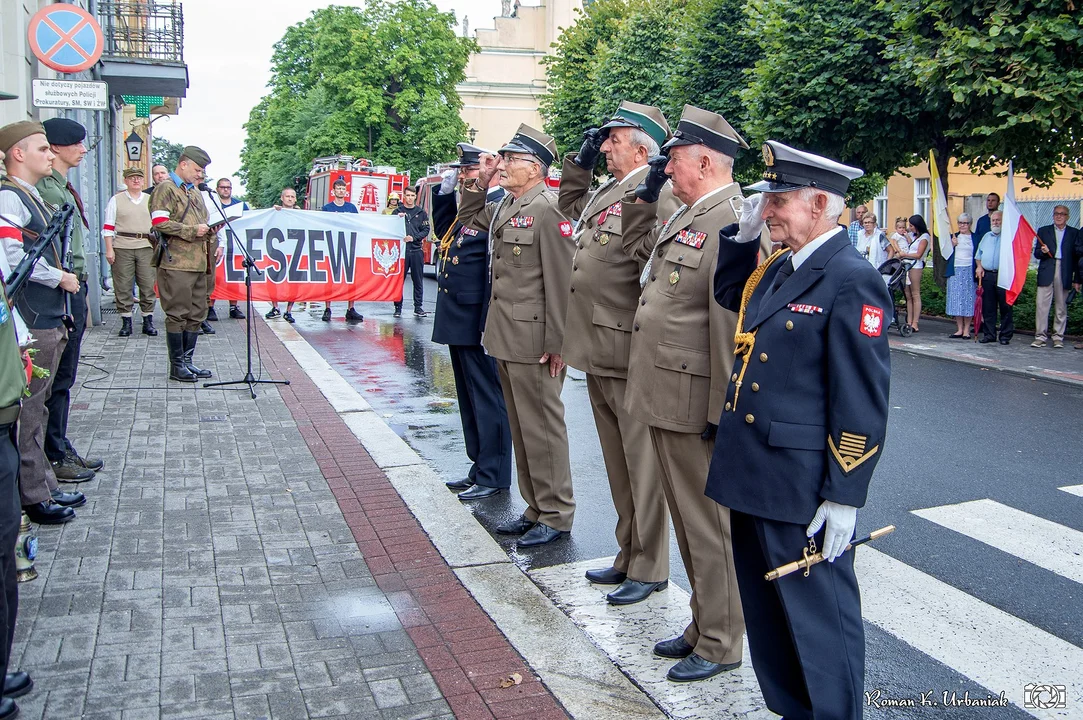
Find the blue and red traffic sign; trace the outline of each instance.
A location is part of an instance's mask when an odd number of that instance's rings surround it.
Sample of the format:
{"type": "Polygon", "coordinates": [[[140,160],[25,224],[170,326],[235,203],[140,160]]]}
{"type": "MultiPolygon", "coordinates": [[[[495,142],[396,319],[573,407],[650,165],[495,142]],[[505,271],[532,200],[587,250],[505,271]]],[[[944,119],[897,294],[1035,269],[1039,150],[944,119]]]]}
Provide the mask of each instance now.
{"type": "Polygon", "coordinates": [[[104,44],[102,31],[96,19],[81,8],[67,3],[56,3],[44,7],[32,17],[28,26],[28,41],[35,56],[44,64],[54,70],[65,73],[78,73],[91,67],[100,59],[104,44]]]}

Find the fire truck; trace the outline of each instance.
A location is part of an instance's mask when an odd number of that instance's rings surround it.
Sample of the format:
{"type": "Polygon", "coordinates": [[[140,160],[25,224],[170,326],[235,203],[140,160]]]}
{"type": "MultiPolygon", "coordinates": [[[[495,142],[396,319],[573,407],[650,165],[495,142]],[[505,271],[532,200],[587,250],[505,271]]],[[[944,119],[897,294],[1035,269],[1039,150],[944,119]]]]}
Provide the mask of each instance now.
{"type": "Polygon", "coordinates": [[[383,212],[387,205],[387,198],[392,191],[400,195],[405,188],[410,186],[409,173],[400,173],[392,166],[374,166],[369,160],[345,155],[315,158],[308,177],[305,208],[311,210],[318,210],[333,199],[333,183],[340,178],[345,181],[348,192],[346,200],[352,203],[362,212],[383,212]]]}

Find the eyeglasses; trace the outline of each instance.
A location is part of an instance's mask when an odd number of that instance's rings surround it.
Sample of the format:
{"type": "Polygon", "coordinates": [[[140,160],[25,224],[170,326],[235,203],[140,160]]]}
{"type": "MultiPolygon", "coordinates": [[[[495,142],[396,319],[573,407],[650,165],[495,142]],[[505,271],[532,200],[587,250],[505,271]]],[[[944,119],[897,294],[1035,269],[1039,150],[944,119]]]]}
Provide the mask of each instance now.
{"type": "Polygon", "coordinates": [[[1054,212],[1053,215],[1056,216],[1065,216],[1065,217],[1069,215],[1069,213],[1065,212],[1054,212]]]}
{"type": "Polygon", "coordinates": [[[531,158],[515,156],[504,156],[504,162],[507,163],[514,161],[519,161],[534,164],[536,161],[531,158]]]}
{"type": "Polygon", "coordinates": [[[966,224],[969,225],[970,223],[970,221],[965,221],[959,220],[958,223],[960,225],[966,224]]]}

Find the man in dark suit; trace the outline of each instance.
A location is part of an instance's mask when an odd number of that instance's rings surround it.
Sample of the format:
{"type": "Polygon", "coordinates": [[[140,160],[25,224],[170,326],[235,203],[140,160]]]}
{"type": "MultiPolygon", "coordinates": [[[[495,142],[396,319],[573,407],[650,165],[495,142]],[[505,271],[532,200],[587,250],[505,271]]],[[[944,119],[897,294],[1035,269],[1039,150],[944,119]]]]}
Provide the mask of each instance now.
{"type": "Polygon", "coordinates": [[[973,228],[973,235],[975,243],[979,242],[991,229],[991,214],[999,209],[1001,200],[998,193],[992,192],[985,197],[987,213],[978,218],[973,228]]]}
{"type": "MultiPolygon", "coordinates": [[[[449,346],[467,454],[473,464],[466,478],[447,483],[449,488],[459,491],[460,500],[474,500],[493,496],[510,487],[512,445],[508,418],[495,361],[487,354],[480,343],[488,298],[488,233],[467,227],[457,221],[456,183],[477,178],[481,148],[460,142],[457,147],[459,159],[445,175],[441,184],[433,186],[431,198],[433,228],[440,241],[437,264],[438,291],[432,340],[449,346]]],[[[487,201],[499,201],[505,193],[498,185],[489,192],[487,201]]]]}
{"type": "Polygon", "coordinates": [[[1067,225],[1069,214],[1068,206],[1056,205],[1053,211],[1053,224],[1039,228],[1034,250],[1034,255],[1038,260],[1035,332],[1035,339],[1031,346],[1036,348],[1045,347],[1049,339],[1048,327],[1050,306],[1054,306],[1053,348],[1062,348],[1067,322],[1067,294],[1073,285],[1078,292],[1082,279],[1077,262],[1083,258],[1076,258],[1075,250],[1080,234],[1078,229],[1067,225]]]}
{"type": "Polygon", "coordinates": [[[893,302],[879,274],[852,248],[846,228],[838,225],[850,181],[864,174],[860,170],[768,140],[764,146],[765,180],[751,187],[764,194],[745,201],[741,222],[723,229],[715,278],[715,299],[725,307],[738,310],[737,347],[705,493],[731,511],[733,553],[753,664],[768,708],[790,720],[821,718],[860,719],[864,686],[864,638],[853,552],[844,552],[854,533],[858,508],[864,505],[873,470],[883,450],[887,423],[890,365],[886,328],[893,302]],[[768,570],[800,558],[804,550],[821,551],[828,562],[812,567],[807,578],[799,572],[769,583],[764,577],[768,570]],[[783,248],[748,275],[763,222],[783,248]]]}

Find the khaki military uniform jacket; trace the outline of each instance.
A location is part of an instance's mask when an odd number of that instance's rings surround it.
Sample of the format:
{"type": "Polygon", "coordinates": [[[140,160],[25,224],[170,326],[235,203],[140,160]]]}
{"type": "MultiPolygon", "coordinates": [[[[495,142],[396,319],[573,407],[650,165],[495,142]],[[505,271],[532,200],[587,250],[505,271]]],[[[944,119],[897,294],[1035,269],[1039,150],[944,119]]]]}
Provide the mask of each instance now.
{"type": "Polygon", "coordinates": [[[160,233],[168,242],[168,253],[163,252],[159,266],[163,269],[196,272],[207,272],[208,241],[216,239],[211,231],[202,237],[196,235],[198,225],[207,223],[208,214],[205,203],[198,189],[194,187],[185,190],[179,187],[172,180],[156,185],[150,199],[150,206],[152,229],[160,233]]]}
{"type": "MultiPolygon", "coordinates": [[[[634,319],[625,408],[634,418],[650,426],[677,432],[702,433],[709,423],[717,423],[722,411],[729,373],[732,368],[736,314],[721,307],[714,299],[713,278],[717,259],[720,228],[738,221],[743,200],[739,185],[733,183],[678,216],[666,225],[656,224],[656,205],[636,203],[631,195],[623,203],[623,222],[627,243],[645,235],[658,234],[648,274],[634,319]]],[[[646,247],[650,240],[639,240],[646,247]]]]}
{"type": "Polygon", "coordinates": [[[472,183],[462,194],[459,211],[460,221],[472,229],[490,232],[490,300],[482,342],[488,354],[497,359],[512,362],[537,362],[544,353],[559,354],[563,349],[573,246],[571,222],[558,210],[556,195],[540,183],[517,199],[508,194],[501,201],[486,204],[486,191],[472,183]]]}
{"type": "MultiPolygon", "coordinates": [[[[627,378],[633,320],[640,296],[639,280],[644,259],[649,254],[656,236],[650,233],[639,233],[630,237],[622,234],[622,201],[626,193],[633,192],[649,171],[649,166],[643,165],[618,182],[613,178],[592,194],[587,193],[593,173],[574,164],[571,155],[565,157],[558,200],[560,210],[567,216],[580,218],[576,228],[568,317],[566,323],[563,359],[569,365],[594,375],[627,378]]],[[[680,205],[667,182],[655,207],[661,223],[680,205]]]]}

